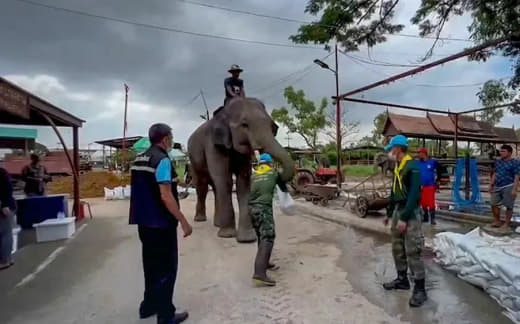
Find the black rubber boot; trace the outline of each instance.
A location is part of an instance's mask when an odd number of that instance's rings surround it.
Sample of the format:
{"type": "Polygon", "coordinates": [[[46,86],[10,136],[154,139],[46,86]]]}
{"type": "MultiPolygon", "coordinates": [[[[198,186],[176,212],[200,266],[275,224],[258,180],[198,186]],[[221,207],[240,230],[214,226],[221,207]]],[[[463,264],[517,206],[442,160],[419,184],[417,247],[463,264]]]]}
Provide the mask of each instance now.
{"type": "Polygon", "coordinates": [[[430,211],[430,221],[431,225],[436,225],[435,216],[435,210],[431,210],[433,211],[430,211]]]}
{"type": "Polygon", "coordinates": [[[429,220],[429,210],[427,209],[423,209],[423,222],[426,222],[426,224],[429,220]]]}
{"type": "Polygon", "coordinates": [[[383,286],[385,290],[409,290],[410,288],[410,283],[407,277],[407,272],[405,271],[398,271],[398,275],[397,279],[387,283],[384,283],[383,286]]]}
{"type": "Polygon", "coordinates": [[[186,312],[182,312],[180,313],[176,313],[172,316],[164,317],[158,316],[157,319],[157,323],[160,324],[178,324],[184,322],[189,316],[190,315],[186,312]]]}
{"type": "Polygon", "coordinates": [[[422,306],[427,299],[427,296],[425,288],[425,281],[426,280],[423,279],[419,280],[415,280],[415,284],[412,296],[409,301],[409,305],[412,307],[418,307],[422,306]]]}
{"type": "Polygon", "coordinates": [[[154,315],[157,313],[157,309],[148,304],[147,304],[143,301],[142,301],[139,308],[139,314],[141,319],[145,319],[154,315]]]}
{"type": "Polygon", "coordinates": [[[273,243],[265,241],[261,241],[258,245],[258,249],[257,254],[255,259],[254,272],[253,279],[254,283],[260,286],[275,286],[276,282],[272,279],[268,277],[266,271],[269,263],[269,259],[273,248],[273,243]]]}

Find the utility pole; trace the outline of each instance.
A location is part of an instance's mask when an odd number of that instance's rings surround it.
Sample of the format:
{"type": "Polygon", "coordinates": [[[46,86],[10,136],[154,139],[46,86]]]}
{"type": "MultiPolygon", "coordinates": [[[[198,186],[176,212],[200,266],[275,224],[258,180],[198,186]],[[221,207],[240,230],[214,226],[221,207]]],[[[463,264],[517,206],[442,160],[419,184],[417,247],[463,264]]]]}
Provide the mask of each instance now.
{"type": "Polygon", "coordinates": [[[341,146],[342,148],[341,141],[341,108],[340,103],[341,101],[339,97],[339,78],[338,73],[339,75],[338,62],[338,46],[336,42],[335,47],[335,71],[336,93],[336,141],[337,149],[336,147],[337,155],[337,186],[339,191],[341,188],[342,179],[342,175],[341,146]]]}
{"type": "Polygon", "coordinates": [[[200,93],[201,97],[203,101],[206,111],[206,120],[207,120],[211,119],[209,117],[209,112],[207,104],[202,90],[201,88],[200,93]]]}
{"type": "Polygon", "coordinates": [[[290,133],[287,133],[287,137],[285,138],[287,141],[287,145],[290,149],[290,140],[293,138],[290,137],[290,133]]]}
{"type": "Polygon", "coordinates": [[[122,157],[121,168],[122,174],[124,171],[124,167],[126,160],[126,140],[127,120],[127,116],[128,96],[129,88],[127,84],[125,82],[124,86],[125,92],[125,100],[124,115],[123,128],[122,149],[122,157]]]}

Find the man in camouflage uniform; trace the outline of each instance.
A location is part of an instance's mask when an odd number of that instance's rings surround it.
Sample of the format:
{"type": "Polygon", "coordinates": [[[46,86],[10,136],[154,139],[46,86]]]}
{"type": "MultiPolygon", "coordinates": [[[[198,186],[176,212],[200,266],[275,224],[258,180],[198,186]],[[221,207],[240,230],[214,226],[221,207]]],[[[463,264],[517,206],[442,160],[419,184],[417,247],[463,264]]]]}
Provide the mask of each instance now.
{"type": "Polygon", "coordinates": [[[274,244],[275,234],[275,225],[273,215],[273,209],[272,205],[275,188],[277,184],[282,191],[286,192],[287,188],[284,182],[282,182],[279,174],[272,166],[272,158],[268,153],[260,154],[259,165],[255,171],[253,177],[249,202],[249,212],[251,216],[253,225],[257,235],[258,243],[258,250],[255,260],[253,280],[256,284],[266,286],[275,286],[276,282],[267,276],[266,269],[275,270],[278,268],[269,262],[274,244]]]}
{"type": "Polygon", "coordinates": [[[422,258],[422,252],[424,248],[424,239],[421,228],[422,222],[419,204],[421,189],[421,175],[418,163],[407,154],[408,144],[407,138],[401,134],[392,138],[389,144],[384,149],[389,152],[389,157],[397,162],[394,170],[393,185],[387,215],[384,221],[385,225],[392,219],[391,227],[392,239],[392,252],[397,272],[397,279],[382,285],[387,290],[394,290],[398,289],[409,290],[410,284],[406,273],[409,267],[413,276],[415,284],[412,296],[408,304],[413,307],[420,307],[427,299],[425,287],[425,270],[422,258]]]}

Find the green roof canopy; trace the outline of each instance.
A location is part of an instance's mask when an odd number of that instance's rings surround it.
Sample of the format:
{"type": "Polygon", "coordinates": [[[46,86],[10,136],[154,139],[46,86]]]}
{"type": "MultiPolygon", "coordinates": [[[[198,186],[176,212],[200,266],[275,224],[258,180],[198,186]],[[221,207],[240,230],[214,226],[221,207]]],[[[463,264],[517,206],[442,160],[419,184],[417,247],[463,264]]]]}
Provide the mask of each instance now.
{"type": "MultiPolygon", "coordinates": [[[[144,151],[148,149],[151,145],[151,144],[148,138],[144,137],[145,138],[142,138],[133,145],[132,147],[135,151],[139,153],[144,151]]],[[[172,149],[169,153],[170,158],[173,160],[182,160],[186,158],[186,154],[185,154],[180,150],[176,149],[172,149]]]]}
{"type": "Polygon", "coordinates": [[[28,139],[36,139],[37,137],[37,131],[36,129],[26,128],[20,128],[4,127],[0,127],[0,138],[7,138],[28,139]]]}

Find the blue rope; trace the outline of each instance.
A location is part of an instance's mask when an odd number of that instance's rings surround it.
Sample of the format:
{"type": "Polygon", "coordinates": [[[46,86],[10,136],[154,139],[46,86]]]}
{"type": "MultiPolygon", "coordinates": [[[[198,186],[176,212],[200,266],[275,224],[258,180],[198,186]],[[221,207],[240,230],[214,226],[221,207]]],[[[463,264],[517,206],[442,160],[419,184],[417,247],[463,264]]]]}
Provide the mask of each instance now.
{"type": "Polygon", "coordinates": [[[473,205],[482,201],[482,198],[479,186],[479,180],[478,175],[477,164],[475,159],[470,159],[469,164],[470,183],[472,194],[469,200],[462,199],[460,192],[460,188],[462,183],[462,179],[465,173],[465,158],[461,158],[457,160],[455,172],[455,180],[453,184],[452,193],[452,198],[457,206],[466,206],[473,205]]]}

